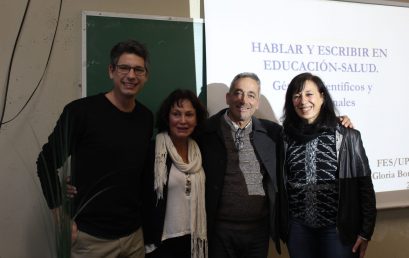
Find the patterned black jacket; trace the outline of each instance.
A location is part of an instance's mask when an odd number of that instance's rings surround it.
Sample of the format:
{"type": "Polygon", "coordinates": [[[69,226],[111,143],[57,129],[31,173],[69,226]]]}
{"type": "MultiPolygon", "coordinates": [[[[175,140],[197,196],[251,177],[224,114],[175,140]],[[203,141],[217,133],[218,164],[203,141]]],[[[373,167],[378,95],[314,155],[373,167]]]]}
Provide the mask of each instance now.
{"type": "MultiPolygon", "coordinates": [[[[342,126],[338,126],[336,130],[336,141],[338,162],[339,188],[339,197],[337,217],[337,228],[340,235],[340,238],[343,243],[355,243],[358,235],[370,241],[374,230],[377,212],[375,194],[371,178],[371,172],[366,154],[361,138],[360,132],[354,129],[346,128],[342,126]]],[[[280,231],[281,239],[286,243],[288,235],[288,200],[286,192],[285,158],[284,156],[286,145],[284,142],[284,149],[281,153],[283,156],[282,173],[278,174],[280,196],[279,200],[280,204],[280,231]]]]}

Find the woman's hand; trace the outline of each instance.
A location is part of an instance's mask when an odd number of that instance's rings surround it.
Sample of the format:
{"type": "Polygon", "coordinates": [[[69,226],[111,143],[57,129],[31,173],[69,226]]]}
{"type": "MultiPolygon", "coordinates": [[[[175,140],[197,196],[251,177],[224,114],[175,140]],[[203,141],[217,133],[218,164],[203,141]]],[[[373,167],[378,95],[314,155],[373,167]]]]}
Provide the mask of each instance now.
{"type": "Polygon", "coordinates": [[[77,193],[78,193],[76,187],[70,184],[71,182],[70,177],[67,177],[66,180],[66,196],[69,198],[74,198],[77,193]]]}

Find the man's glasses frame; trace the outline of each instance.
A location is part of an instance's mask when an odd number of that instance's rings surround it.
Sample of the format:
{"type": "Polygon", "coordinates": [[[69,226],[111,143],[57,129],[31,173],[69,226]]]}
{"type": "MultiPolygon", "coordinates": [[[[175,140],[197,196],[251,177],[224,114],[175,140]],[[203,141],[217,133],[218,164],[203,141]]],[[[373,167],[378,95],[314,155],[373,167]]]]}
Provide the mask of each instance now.
{"type": "Polygon", "coordinates": [[[146,70],[144,67],[138,66],[133,67],[125,64],[117,64],[116,66],[115,64],[115,69],[116,69],[118,73],[123,74],[128,74],[132,69],[135,74],[136,75],[141,76],[146,74],[146,70]]]}

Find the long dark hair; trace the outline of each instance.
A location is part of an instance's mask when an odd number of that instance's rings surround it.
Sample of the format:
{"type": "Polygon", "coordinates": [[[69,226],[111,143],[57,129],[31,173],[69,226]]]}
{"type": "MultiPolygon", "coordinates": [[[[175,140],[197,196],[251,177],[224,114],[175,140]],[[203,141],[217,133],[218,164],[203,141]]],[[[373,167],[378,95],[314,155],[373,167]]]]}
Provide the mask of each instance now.
{"type": "Polygon", "coordinates": [[[208,113],[205,107],[200,101],[194,92],[184,89],[176,89],[168,95],[168,96],[162,103],[157,113],[157,117],[156,126],[158,132],[169,132],[169,115],[171,108],[175,105],[180,106],[183,100],[189,100],[192,104],[192,105],[196,112],[197,125],[193,132],[192,137],[196,136],[198,131],[202,128],[205,121],[208,116],[208,113]]]}
{"type": "Polygon", "coordinates": [[[294,77],[288,86],[285,98],[285,102],[283,110],[283,124],[284,130],[287,131],[293,129],[303,132],[307,124],[303,119],[298,116],[293,105],[292,99],[294,94],[301,92],[304,89],[306,81],[310,81],[314,82],[317,86],[318,90],[323,96],[324,100],[317,118],[312,125],[314,127],[314,131],[320,131],[331,128],[335,128],[337,124],[338,120],[336,114],[336,109],[334,105],[333,101],[329,92],[321,78],[317,76],[310,73],[303,73],[294,77]]]}

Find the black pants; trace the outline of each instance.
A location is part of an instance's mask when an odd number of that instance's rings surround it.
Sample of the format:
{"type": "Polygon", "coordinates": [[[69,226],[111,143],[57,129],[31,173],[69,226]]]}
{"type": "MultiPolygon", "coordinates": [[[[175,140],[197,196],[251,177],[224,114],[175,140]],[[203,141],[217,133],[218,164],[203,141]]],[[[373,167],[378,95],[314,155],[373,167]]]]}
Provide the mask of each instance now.
{"type": "Polygon", "coordinates": [[[267,221],[255,226],[243,229],[239,227],[230,227],[219,223],[216,227],[216,229],[209,240],[209,258],[266,258],[268,253],[269,241],[269,229],[267,221]]]}
{"type": "Polygon", "coordinates": [[[191,236],[189,235],[184,235],[186,236],[177,237],[168,239],[162,242],[162,244],[156,249],[152,252],[148,254],[146,254],[146,258],[190,258],[191,256],[191,236]]]}

